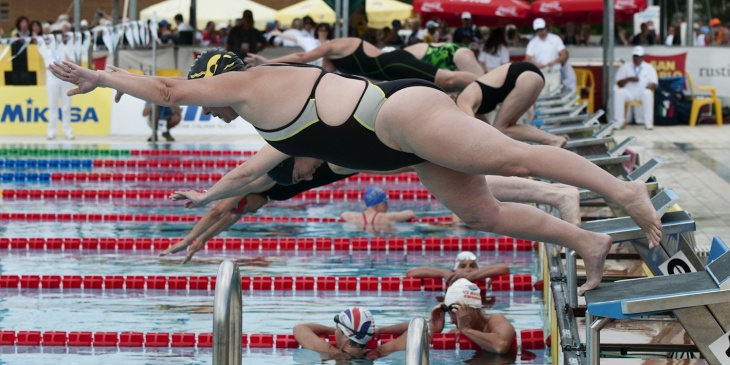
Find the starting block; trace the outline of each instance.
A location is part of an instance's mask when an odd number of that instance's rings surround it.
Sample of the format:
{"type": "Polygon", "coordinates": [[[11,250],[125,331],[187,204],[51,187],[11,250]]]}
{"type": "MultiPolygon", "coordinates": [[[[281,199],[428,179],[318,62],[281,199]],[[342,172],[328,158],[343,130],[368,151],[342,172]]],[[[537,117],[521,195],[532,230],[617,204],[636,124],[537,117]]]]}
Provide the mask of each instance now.
{"type": "Polygon", "coordinates": [[[582,147],[586,147],[600,145],[605,145],[614,141],[613,137],[609,137],[615,128],[615,125],[611,124],[607,124],[607,125],[600,129],[594,132],[594,134],[590,137],[583,138],[579,138],[568,140],[566,144],[563,148],[568,149],[574,149],[582,147]]]}
{"type": "Polygon", "coordinates": [[[558,115],[577,116],[583,112],[588,106],[588,102],[585,101],[578,104],[573,105],[569,105],[557,107],[547,108],[540,109],[535,111],[535,116],[540,117],[550,115],[558,115]]]}
{"type": "MultiPolygon", "coordinates": [[[[730,255],[726,250],[723,254],[706,266],[704,271],[620,281],[602,285],[597,289],[586,292],[587,317],[591,324],[587,328],[587,356],[589,364],[599,364],[600,330],[612,319],[627,319],[669,311],[677,311],[720,304],[730,303],[730,255]]],[[[730,364],[730,350],[728,335],[715,319],[709,319],[716,322],[702,326],[702,331],[688,332],[696,345],[709,364],[730,364]]]]}
{"type": "Polygon", "coordinates": [[[574,116],[557,116],[541,118],[536,118],[530,123],[536,127],[545,128],[581,123],[589,119],[598,121],[598,119],[606,113],[600,109],[591,115],[586,114],[582,114],[574,116]]]}
{"type": "MultiPolygon", "coordinates": [[[[664,160],[659,157],[655,157],[653,158],[637,168],[632,172],[626,176],[625,180],[630,181],[642,181],[647,182],[651,177],[654,171],[664,163],[664,160]]],[[[580,189],[580,197],[581,201],[585,201],[593,199],[602,198],[603,196],[599,194],[586,189],[580,189]]]]}
{"type": "Polygon", "coordinates": [[[564,90],[560,89],[562,90],[554,90],[548,94],[538,97],[537,102],[540,102],[550,100],[558,99],[566,97],[566,95],[571,95],[575,93],[569,90],[564,90]]]}
{"type": "Polygon", "coordinates": [[[558,99],[554,99],[535,102],[535,106],[536,110],[544,109],[548,108],[559,107],[567,106],[576,104],[576,102],[581,98],[576,94],[567,94],[563,97],[558,99]]]}
{"type": "Polygon", "coordinates": [[[554,127],[550,128],[544,128],[543,131],[556,135],[567,135],[572,138],[578,138],[582,137],[587,133],[593,134],[596,130],[600,129],[600,124],[597,117],[589,117],[580,123],[554,127]]]}
{"type": "Polygon", "coordinates": [[[632,136],[625,139],[609,150],[604,154],[587,156],[583,156],[588,160],[599,166],[611,165],[623,163],[628,161],[632,158],[627,154],[623,154],[626,150],[636,139],[636,137],[632,136]]]}

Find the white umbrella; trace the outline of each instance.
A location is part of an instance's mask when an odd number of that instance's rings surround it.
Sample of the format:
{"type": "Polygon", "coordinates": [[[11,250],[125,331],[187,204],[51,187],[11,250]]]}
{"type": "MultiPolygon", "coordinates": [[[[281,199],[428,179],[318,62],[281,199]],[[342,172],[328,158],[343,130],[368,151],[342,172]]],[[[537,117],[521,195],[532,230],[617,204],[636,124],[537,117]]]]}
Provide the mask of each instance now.
{"type": "MultiPolygon", "coordinates": [[[[207,22],[212,21],[217,25],[221,23],[226,23],[233,26],[236,18],[241,18],[244,10],[252,10],[255,22],[255,27],[260,30],[265,29],[266,22],[274,20],[275,10],[250,0],[197,0],[196,5],[197,29],[204,29],[207,22]]],[[[158,21],[165,19],[172,24],[174,16],[179,13],[183,15],[184,19],[189,20],[190,0],[166,0],[141,10],[140,15],[140,19],[151,19],[155,11],[158,21]]]]}
{"type": "MultiPolygon", "coordinates": [[[[394,0],[366,0],[366,9],[369,28],[382,28],[386,26],[390,27],[392,21],[397,19],[402,21],[411,17],[413,8],[411,5],[394,0]]],[[[280,10],[276,14],[276,20],[283,24],[288,26],[294,18],[301,18],[307,15],[311,16],[316,23],[323,22],[332,24],[335,19],[335,12],[322,0],[305,0],[280,10]]]]}

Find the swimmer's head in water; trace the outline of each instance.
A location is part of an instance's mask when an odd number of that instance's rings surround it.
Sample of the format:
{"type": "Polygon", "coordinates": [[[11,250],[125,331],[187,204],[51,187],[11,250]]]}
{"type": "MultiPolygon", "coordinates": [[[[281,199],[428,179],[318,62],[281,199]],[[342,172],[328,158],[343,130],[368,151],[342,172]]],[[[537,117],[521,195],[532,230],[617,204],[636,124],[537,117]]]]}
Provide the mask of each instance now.
{"type": "Polygon", "coordinates": [[[334,317],[334,321],[336,325],[349,340],[361,345],[366,345],[373,336],[375,327],[373,317],[368,309],[357,307],[352,307],[344,310],[334,317]]]}
{"type": "Polygon", "coordinates": [[[363,199],[365,203],[366,207],[371,207],[379,204],[383,202],[388,202],[388,198],[387,194],[381,189],[374,187],[369,187],[365,192],[363,199]]]}
{"type": "Polygon", "coordinates": [[[279,185],[283,185],[285,186],[294,184],[293,178],[293,174],[295,162],[295,157],[289,157],[276,166],[266,174],[279,185]]]}
{"type": "Polygon", "coordinates": [[[244,62],[236,55],[221,48],[214,48],[205,51],[195,60],[188,73],[188,79],[193,79],[209,77],[221,74],[225,72],[242,70],[245,66],[244,62]]]}

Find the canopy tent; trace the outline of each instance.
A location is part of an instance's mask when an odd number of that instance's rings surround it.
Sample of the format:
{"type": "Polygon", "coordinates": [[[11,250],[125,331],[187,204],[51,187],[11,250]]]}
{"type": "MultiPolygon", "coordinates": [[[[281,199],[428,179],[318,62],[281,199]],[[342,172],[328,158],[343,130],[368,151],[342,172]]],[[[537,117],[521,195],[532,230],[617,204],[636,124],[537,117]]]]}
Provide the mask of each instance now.
{"type": "MultiPolygon", "coordinates": [[[[196,0],[197,23],[196,29],[204,29],[207,22],[212,20],[216,25],[216,29],[219,23],[226,23],[232,26],[236,19],[241,17],[244,10],[250,10],[254,13],[255,27],[261,30],[265,28],[266,22],[273,20],[276,12],[275,10],[250,0],[196,0]]],[[[164,19],[172,24],[174,16],[180,12],[187,20],[190,13],[190,0],[167,0],[140,10],[140,19],[151,19],[154,12],[159,21],[164,19]]]]}
{"type": "MultiPolygon", "coordinates": [[[[391,26],[391,22],[396,19],[400,20],[404,20],[411,17],[413,6],[394,0],[366,0],[366,12],[368,20],[368,27],[373,28],[382,28],[386,26],[391,26]]],[[[325,22],[331,24],[335,22],[335,11],[327,5],[324,0],[306,0],[282,9],[275,13],[275,19],[285,26],[289,26],[294,18],[300,18],[308,15],[314,19],[316,23],[325,22]]]]}
{"type": "MultiPolygon", "coordinates": [[[[532,14],[534,18],[541,17],[547,20],[551,20],[553,24],[560,24],[568,22],[583,23],[599,23],[603,22],[604,3],[603,0],[537,0],[531,4],[532,8],[532,14]]],[[[647,4],[647,0],[614,0],[615,18],[619,22],[633,20],[633,14],[646,8],[647,4]]]]}
{"type": "Polygon", "coordinates": [[[420,13],[424,21],[434,18],[438,18],[445,21],[450,26],[457,26],[461,25],[461,14],[468,11],[472,17],[472,23],[479,25],[491,25],[524,24],[530,12],[530,3],[520,0],[414,0],[413,5],[416,12],[420,13]]]}

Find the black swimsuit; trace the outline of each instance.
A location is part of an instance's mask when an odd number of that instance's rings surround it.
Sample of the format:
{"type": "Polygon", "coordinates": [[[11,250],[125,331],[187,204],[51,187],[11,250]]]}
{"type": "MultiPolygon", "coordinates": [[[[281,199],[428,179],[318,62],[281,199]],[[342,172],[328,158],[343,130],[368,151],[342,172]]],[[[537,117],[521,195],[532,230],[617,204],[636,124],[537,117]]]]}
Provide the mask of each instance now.
{"type": "Polygon", "coordinates": [[[474,81],[478,84],[482,91],[482,101],[475,114],[486,114],[496,109],[497,105],[503,102],[516,85],[516,81],[520,74],[527,72],[534,72],[541,76],[544,81],[544,77],[539,69],[534,64],[527,62],[514,62],[509,67],[503,84],[500,88],[495,88],[484,84],[478,81],[474,81]]]}
{"type": "Polygon", "coordinates": [[[290,199],[299,194],[308,190],[323,186],[347,178],[356,174],[351,174],[341,175],[333,172],[327,163],[323,163],[316,171],[313,176],[313,179],[308,181],[301,181],[295,184],[286,186],[275,184],[270,190],[260,193],[272,200],[283,201],[290,199]]]}
{"type": "Polygon", "coordinates": [[[364,40],[361,42],[356,51],[349,55],[342,58],[330,60],[339,72],[366,77],[371,79],[388,81],[413,78],[434,82],[438,68],[420,60],[407,51],[399,50],[388,52],[374,58],[365,54],[363,47],[364,40]]]}
{"type": "Polygon", "coordinates": [[[319,82],[327,72],[320,67],[302,64],[280,64],[268,66],[297,67],[311,67],[320,69],[321,73],[314,85],[306,103],[295,120],[282,127],[272,130],[256,128],[261,136],[273,147],[289,156],[312,157],[351,169],[385,171],[418,164],[425,161],[414,154],[395,150],[382,143],[375,133],[375,120],[380,109],[389,96],[404,88],[418,86],[430,87],[442,91],[439,87],[426,81],[410,79],[387,82],[376,85],[357,77],[344,75],[336,76],[361,80],[366,86],[356,108],[351,115],[342,125],[330,126],[320,120],[316,109],[315,92],[319,82]]]}

